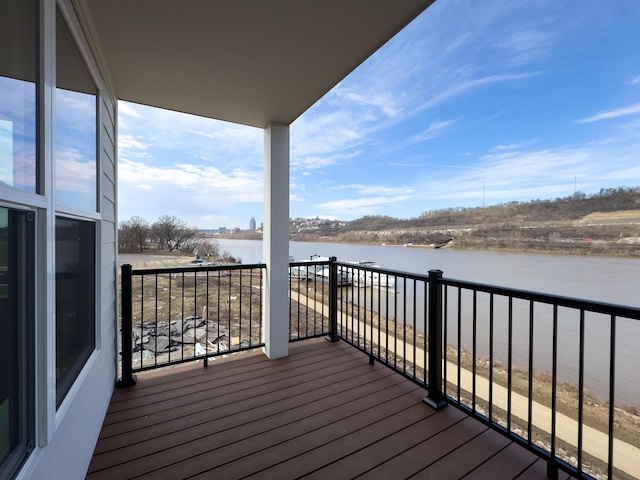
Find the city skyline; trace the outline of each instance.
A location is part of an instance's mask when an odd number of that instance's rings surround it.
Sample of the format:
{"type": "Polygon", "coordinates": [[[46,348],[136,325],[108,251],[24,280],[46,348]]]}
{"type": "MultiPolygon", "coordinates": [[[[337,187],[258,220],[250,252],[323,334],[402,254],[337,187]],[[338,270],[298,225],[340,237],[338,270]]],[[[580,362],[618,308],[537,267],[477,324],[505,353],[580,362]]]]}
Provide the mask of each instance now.
{"type": "MultiPolygon", "coordinates": [[[[351,220],[367,215],[385,215],[408,219],[430,210],[564,197],[579,191],[589,194],[604,188],[640,185],[640,20],[640,5],[629,0],[612,3],[597,1],[578,6],[569,2],[513,2],[494,0],[477,4],[454,0],[438,1],[291,124],[290,217],[314,217],[351,220]]],[[[162,214],[176,215],[197,228],[244,227],[253,215],[261,223],[263,186],[263,130],[122,102],[119,106],[119,169],[120,221],[135,215],[153,222],[162,214]]]]}

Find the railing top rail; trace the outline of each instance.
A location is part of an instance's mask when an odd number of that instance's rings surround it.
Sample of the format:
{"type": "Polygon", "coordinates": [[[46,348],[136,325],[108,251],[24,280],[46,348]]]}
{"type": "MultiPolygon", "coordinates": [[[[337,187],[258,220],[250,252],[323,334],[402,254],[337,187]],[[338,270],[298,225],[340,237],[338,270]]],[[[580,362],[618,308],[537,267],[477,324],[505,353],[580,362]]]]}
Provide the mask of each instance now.
{"type": "Polygon", "coordinates": [[[330,265],[331,261],[327,260],[315,261],[307,260],[309,261],[293,261],[288,264],[291,268],[292,267],[317,266],[330,265]]]}
{"type": "Polygon", "coordinates": [[[389,269],[376,266],[346,262],[342,261],[336,262],[336,264],[340,266],[345,267],[363,270],[383,273],[388,275],[415,280],[428,281],[429,279],[428,273],[424,274],[414,273],[396,270],[389,269]]]}
{"type": "Polygon", "coordinates": [[[145,268],[132,270],[132,275],[162,274],[179,273],[185,272],[189,273],[193,272],[216,271],[243,270],[266,268],[266,264],[262,263],[256,264],[230,264],[208,265],[189,265],[173,267],[166,267],[145,269],[145,268]]]}
{"type": "Polygon", "coordinates": [[[524,290],[508,288],[473,282],[443,278],[440,282],[444,285],[449,286],[512,297],[525,300],[529,300],[541,303],[554,304],[559,306],[585,310],[597,313],[640,320],[640,308],[633,307],[580,299],[569,297],[535,292],[524,290]]]}
{"type": "MultiPolygon", "coordinates": [[[[384,273],[388,275],[411,279],[426,281],[428,280],[428,274],[419,274],[389,269],[365,264],[361,264],[343,261],[334,261],[335,264],[341,267],[384,273]]],[[[329,260],[322,260],[318,261],[314,260],[309,260],[307,261],[299,261],[289,262],[290,267],[320,266],[329,265],[333,262],[329,260]]]]}
{"type": "MultiPolygon", "coordinates": [[[[543,303],[578,309],[582,309],[596,313],[619,316],[640,321],[640,308],[603,302],[587,300],[563,296],[510,288],[474,282],[445,278],[437,280],[444,285],[490,293],[543,303]]],[[[412,273],[367,265],[341,261],[333,262],[341,267],[351,268],[383,273],[401,278],[429,282],[428,274],[412,273]]],[[[330,265],[331,261],[317,261],[290,262],[290,266],[330,265]]]]}

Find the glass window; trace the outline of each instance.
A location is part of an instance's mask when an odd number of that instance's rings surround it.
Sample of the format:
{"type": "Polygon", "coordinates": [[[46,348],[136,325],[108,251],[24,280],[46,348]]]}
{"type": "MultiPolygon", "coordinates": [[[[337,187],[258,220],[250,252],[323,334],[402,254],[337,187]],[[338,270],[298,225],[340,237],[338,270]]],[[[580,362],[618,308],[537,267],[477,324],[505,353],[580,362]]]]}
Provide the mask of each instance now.
{"type": "Polygon", "coordinates": [[[60,405],[95,347],[95,223],[86,221],[57,217],[56,222],[55,242],[56,280],[56,375],[57,407],[60,405]]]}
{"type": "Polygon", "coordinates": [[[30,192],[36,192],[36,120],[37,37],[37,1],[11,0],[3,0],[0,4],[0,184],[30,192]]]}
{"type": "Polygon", "coordinates": [[[0,207],[0,478],[11,478],[33,447],[34,431],[34,300],[33,296],[34,262],[34,228],[33,213],[0,207]]]}
{"type": "Polygon", "coordinates": [[[56,76],[55,115],[55,149],[54,153],[56,201],[78,209],[95,212],[97,204],[97,163],[96,158],[97,90],[87,67],[62,15],[58,9],[56,28],[56,76]]]}

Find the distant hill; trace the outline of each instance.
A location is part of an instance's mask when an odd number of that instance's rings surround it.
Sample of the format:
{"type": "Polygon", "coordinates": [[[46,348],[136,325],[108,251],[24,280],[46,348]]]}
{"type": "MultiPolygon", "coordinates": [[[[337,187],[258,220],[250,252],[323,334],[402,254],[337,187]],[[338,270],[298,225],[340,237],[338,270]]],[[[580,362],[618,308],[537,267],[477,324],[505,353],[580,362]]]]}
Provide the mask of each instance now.
{"type": "Polygon", "coordinates": [[[602,189],[597,193],[589,195],[579,192],[568,197],[551,200],[534,200],[527,202],[511,202],[490,207],[452,208],[429,211],[415,218],[399,219],[387,216],[367,216],[350,222],[314,219],[295,219],[290,221],[290,239],[300,241],[328,241],[349,243],[435,245],[440,246],[444,244],[452,248],[501,249],[584,254],[640,256],[640,187],[620,187],[613,189],[602,189]]]}

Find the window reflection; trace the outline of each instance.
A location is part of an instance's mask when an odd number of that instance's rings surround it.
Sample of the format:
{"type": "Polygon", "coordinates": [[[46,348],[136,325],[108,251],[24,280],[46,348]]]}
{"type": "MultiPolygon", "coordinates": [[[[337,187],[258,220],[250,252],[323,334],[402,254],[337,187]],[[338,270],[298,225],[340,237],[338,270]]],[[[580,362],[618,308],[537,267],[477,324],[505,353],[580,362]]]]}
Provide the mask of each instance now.
{"type": "Polygon", "coordinates": [[[56,390],[57,406],[59,407],[95,347],[95,223],[56,217],[56,257],[56,390]]]}
{"type": "Polygon", "coordinates": [[[55,120],[55,158],[56,202],[87,211],[96,211],[97,199],[96,124],[97,120],[96,87],[60,11],[57,11],[57,58],[55,120]]]}
{"type": "Polygon", "coordinates": [[[0,184],[29,192],[36,192],[36,123],[36,90],[37,54],[36,41],[37,9],[38,1],[4,0],[0,4],[0,184]]]}

